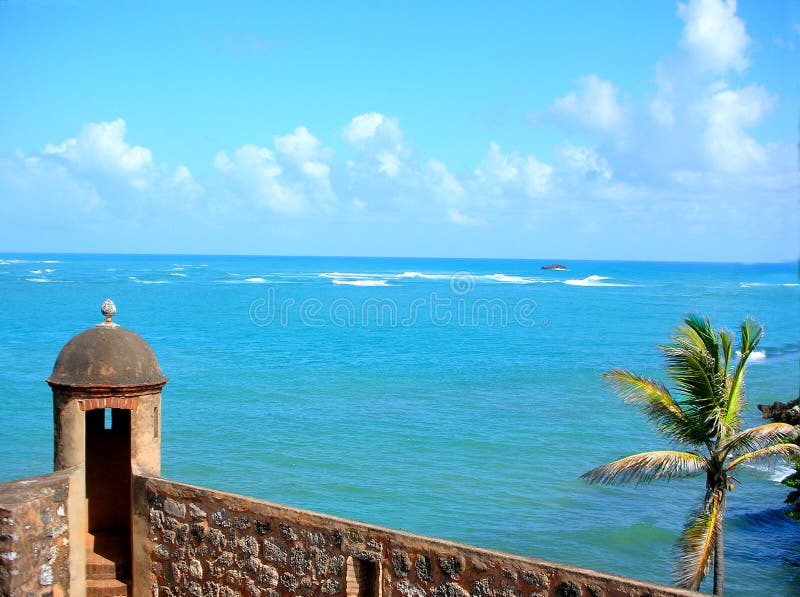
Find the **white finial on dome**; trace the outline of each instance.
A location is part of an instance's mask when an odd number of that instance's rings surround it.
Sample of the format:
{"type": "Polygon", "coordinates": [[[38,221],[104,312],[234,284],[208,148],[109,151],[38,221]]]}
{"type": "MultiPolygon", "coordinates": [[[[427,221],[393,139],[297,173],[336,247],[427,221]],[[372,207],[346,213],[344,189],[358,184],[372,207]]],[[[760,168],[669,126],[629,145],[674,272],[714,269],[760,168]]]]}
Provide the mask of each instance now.
{"type": "Polygon", "coordinates": [[[101,313],[105,316],[105,321],[98,325],[102,326],[115,327],[119,326],[111,320],[116,313],[116,306],[110,298],[106,298],[101,306],[101,313]]]}

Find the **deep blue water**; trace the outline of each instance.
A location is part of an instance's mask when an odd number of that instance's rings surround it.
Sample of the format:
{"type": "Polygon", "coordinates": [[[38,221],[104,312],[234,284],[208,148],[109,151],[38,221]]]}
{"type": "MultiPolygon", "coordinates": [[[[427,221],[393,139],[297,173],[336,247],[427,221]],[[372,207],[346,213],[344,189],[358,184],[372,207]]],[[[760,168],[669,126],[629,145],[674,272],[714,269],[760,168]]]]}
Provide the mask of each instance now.
{"type": "MultiPolygon", "coordinates": [[[[586,485],[578,478],[585,470],[633,452],[665,447],[641,415],[620,402],[601,381],[600,373],[616,365],[659,377],[664,374],[657,345],[667,341],[685,313],[707,313],[717,326],[735,327],[749,313],[765,323],[764,356],[749,368],[746,425],[762,422],[756,404],[796,398],[800,384],[800,293],[796,264],[706,264],[575,261],[568,272],[541,271],[547,260],[489,260],[186,256],[13,255],[0,255],[0,481],[44,473],[52,468],[52,405],[45,381],[61,347],[75,334],[100,321],[99,304],[108,296],[118,305],[117,322],[140,333],[153,347],[169,381],[163,393],[163,474],[168,477],[395,528],[669,584],[674,542],[686,516],[702,499],[702,479],[639,487],[606,488],[586,485]]],[[[787,471],[750,469],[738,475],[742,483],[730,496],[726,530],[727,595],[800,595],[800,527],[782,513],[787,489],[776,481],[787,471]]]]}

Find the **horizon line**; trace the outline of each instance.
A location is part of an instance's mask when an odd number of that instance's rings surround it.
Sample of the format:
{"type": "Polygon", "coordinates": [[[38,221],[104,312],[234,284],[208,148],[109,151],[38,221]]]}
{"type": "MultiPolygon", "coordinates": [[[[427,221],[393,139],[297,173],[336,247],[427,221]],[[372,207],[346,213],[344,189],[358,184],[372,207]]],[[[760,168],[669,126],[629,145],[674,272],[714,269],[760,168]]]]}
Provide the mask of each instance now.
{"type": "Polygon", "coordinates": [[[782,264],[797,263],[800,277],[800,257],[769,261],[731,261],[715,260],[703,261],[688,259],[636,259],[602,258],[591,259],[583,258],[496,257],[454,256],[419,256],[397,255],[327,255],[305,254],[268,254],[246,253],[187,253],[111,252],[83,251],[10,251],[0,250],[0,256],[8,256],[15,255],[24,256],[31,255],[42,256],[63,255],[86,256],[124,256],[147,257],[228,257],[269,258],[304,258],[327,259],[407,259],[430,260],[472,260],[539,261],[556,262],[562,261],[581,262],[659,263],[713,264],[750,265],[782,264]]]}

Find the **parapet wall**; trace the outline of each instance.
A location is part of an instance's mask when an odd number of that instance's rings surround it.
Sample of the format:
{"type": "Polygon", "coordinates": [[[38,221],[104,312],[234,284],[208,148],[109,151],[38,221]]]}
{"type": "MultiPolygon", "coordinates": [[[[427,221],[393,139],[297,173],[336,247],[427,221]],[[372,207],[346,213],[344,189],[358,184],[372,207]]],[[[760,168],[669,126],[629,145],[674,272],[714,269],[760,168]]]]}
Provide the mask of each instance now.
{"type": "Polygon", "coordinates": [[[191,595],[198,597],[248,595],[256,597],[275,597],[282,595],[364,597],[656,597],[700,595],[692,592],[655,585],[544,561],[505,554],[413,535],[158,478],[141,476],[134,477],[134,588],[136,597],[191,595]]]}
{"type": "Polygon", "coordinates": [[[83,500],[82,469],[76,468],[28,479],[0,484],[0,596],[41,596],[78,595],[85,586],[81,569],[81,562],[85,570],[85,557],[83,553],[80,529],[80,512],[83,500]]]}

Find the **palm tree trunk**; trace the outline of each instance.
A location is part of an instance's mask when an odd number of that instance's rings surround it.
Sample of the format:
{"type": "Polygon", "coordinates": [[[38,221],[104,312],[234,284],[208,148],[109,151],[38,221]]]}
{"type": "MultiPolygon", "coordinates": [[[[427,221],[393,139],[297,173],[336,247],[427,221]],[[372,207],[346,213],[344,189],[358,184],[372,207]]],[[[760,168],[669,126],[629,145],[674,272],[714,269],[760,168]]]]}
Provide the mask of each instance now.
{"type": "Polygon", "coordinates": [[[723,524],[720,522],[714,542],[715,542],[714,551],[714,566],[713,589],[713,595],[722,596],[724,592],[724,555],[723,532],[723,524]]]}

